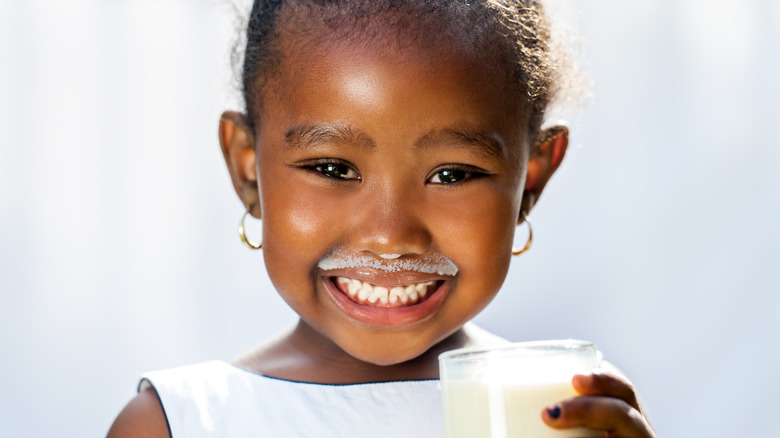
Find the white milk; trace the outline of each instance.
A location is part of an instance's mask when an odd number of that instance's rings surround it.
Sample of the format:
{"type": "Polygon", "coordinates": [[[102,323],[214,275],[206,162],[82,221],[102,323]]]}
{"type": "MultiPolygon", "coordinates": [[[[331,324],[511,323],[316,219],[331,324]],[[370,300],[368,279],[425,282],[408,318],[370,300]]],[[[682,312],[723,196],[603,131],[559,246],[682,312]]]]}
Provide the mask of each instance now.
{"type": "Polygon", "coordinates": [[[442,394],[445,434],[445,438],[571,438],[604,436],[600,433],[580,428],[563,430],[556,430],[546,425],[541,417],[544,408],[577,395],[568,380],[545,383],[516,383],[492,384],[464,381],[442,381],[442,394]]]}

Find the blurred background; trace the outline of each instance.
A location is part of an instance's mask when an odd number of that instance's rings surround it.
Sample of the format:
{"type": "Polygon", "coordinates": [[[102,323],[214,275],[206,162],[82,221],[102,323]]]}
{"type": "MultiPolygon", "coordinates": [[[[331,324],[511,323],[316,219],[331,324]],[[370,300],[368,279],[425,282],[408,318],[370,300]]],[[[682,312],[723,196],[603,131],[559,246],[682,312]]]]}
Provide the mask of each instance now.
{"type": "MultiPolygon", "coordinates": [[[[5,1],[0,2],[0,376],[0,436],[70,437],[103,436],[120,408],[133,396],[140,372],[217,358],[229,360],[296,320],[268,283],[260,252],[245,250],[235,233],[243,209],[233,192],[217,142],[217,120],[223,108],[239,108],[229,60],[237,18],[229,4],[219,0],[5,1]]],[[[515,259],[503,291],[476,322],[512,340],[589,338],[635,382],[660,437],[780,436],[780,426],[774,417],[780,385],[780,227],[780,2],[706,0],[568,1],[550,5],[576,37],[572,47],[593,83],[591,104],[571,121],[572,143],[566,160],[531,216],[536,240],[529,254],[515,259]]]]}

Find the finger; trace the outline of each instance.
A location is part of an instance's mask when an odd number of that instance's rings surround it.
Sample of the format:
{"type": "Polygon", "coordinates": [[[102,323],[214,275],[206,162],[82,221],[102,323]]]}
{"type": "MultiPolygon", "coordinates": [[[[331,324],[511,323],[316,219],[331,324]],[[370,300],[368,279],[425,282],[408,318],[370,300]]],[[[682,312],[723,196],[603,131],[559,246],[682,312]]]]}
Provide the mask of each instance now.
{"type": "Polygon", "coordinates": [[[616,398],[606,397],[583,396],[569,399],[545,410],[542,414],[543,420],[550,426],[557,429],[566,429],[574,427],[581,427],[608,432],[610,437],[639,438],[655,438],[655,434],[640,412],[623,401],[616,398]]]}
{"type": "Polygon", "coordinates": [[[572,384],[575,390],[582,395],[593,396],[604,396],[616,398],[624,401],[636,410],[641,411],[637,397],[633,387],[630,383],[619,377],[611,374],[601,373],[595,373],[583,375],[575,375],[572,380],[572,384]]]}

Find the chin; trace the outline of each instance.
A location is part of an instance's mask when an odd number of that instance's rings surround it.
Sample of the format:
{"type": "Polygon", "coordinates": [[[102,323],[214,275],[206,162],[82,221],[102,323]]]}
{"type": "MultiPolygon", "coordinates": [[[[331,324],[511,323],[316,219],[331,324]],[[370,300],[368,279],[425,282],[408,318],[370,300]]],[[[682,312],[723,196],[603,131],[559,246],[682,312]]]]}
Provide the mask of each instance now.
{"type": "Polygon", "coordinates": [[[431,346],[420,346],[404,344],[402,345],[397,345],[397,348],[385,348],[391,341],[386,342],[381,340],[371,339],[360,343],[361,345],[342,346],[342,349],[351,356],[363,362],[379,366],[391,366],[401,364],[416,359],[426,352],[431,346]]]}
{"type": "MultiPolygon", "coordinates": [[[[363,362],[379,366],[391,366],[398,365],[415,360],[424,355],[438,344],[441,340],[428,342],[421,340],[419,334],[412,339],[405,342],[397,336],[375,336],[367,335],[362,339],[353,340],[339,346],[349,355],[363,362]]],[[[434,356],[432,359],[437,360],[434,356]]]]}
{"type": "Polygon", "coordinates": [[[382,352],[366,352],[364,351],[354,352],[347,351],[347,353],[359,360],[368,363],[379,366],[391,366],[400,364],[418,358],[424,351],[417,353],[411,353],[407,351],[403,352],[398,351],[382,352]]]}

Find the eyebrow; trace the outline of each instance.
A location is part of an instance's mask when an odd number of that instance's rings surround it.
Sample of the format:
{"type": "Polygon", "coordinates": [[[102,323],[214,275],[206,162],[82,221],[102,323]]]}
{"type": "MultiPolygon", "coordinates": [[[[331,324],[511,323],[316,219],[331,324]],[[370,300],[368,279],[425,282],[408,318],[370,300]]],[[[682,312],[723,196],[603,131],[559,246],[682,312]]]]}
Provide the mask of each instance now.
{"type": "Polygon", "coordinates": [[[429,148],[443,144],[450,146],[469,148],[474,148],[486,157],[503,157],[505,153],[505,146],[499,135],[482,131],[476,131],[468,129],[452,129],[446,128],[440,130],[428,133],[418,140],[415,145],[421,148],[429,148]]]}
{"type": "Polygon", "coordinates": [[[285,143],[289,146],[296,149],[303,149],[312,148],[322,144],[333,143],[338,143],[355,144],[367,149],[371,149],[375,147],[375,143],[369,136],[362,132],[343,125],[306,125],[292,128],[285,133],[285,143]]]}
{"type": "MultiPolygon", "coordinates": [[[[313,148],[323,144],[352,144],[367,149],[374,149],[376,144],[368,135],[347,125],[311,124],[291,128],[285,135],[285,144],[289,147],[296,149],[304,149],[313,148]]],[[[505,153],[505,145],[499,135],[486,132],[460,128],[455,129],[446,128],[429,132],[415,142],[415,148],[428,149],[443,145],[474,149],[483,155],[489,157],[503,157],[505,153]]]]}

